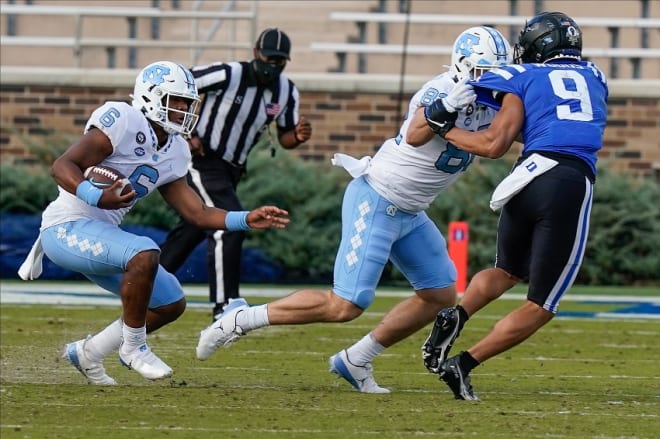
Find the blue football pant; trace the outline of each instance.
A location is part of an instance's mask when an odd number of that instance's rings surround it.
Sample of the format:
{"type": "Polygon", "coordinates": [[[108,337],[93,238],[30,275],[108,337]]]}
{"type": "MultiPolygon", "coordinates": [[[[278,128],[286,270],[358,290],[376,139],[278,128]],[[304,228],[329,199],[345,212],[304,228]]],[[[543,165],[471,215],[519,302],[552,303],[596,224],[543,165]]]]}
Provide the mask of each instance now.
{"type": "Polygon", "coordinates": [[[415,290],[449,287],[456,282],[456,269],[448,254],[445,240],[440,231],[424,212],[412,214],[401,211],[371,188],[363,176],[351,181],[345,191],[342,209],[342,238],[335,262],[334,273],[334,292],[341,297],[350,301],[364,310],[373,302],[376,288],[388,259],[399,269],[415,290]]]}
{"type": "MultiPolygon", "coordinates": [[[[42,245],[46,255],[51,261],[63,268],[81,273],[101,287],[120,296],[120,281],[128,263],[137,253],[148,250],[159,250],[158,245],[150,238],[129,233],[111,224],[96,220],[78,220],[49,227],[41,232],[42,245]]],[[[174,303],[184,297],[184,292],[176,277],[159,265],[149,305],[151,309],[174,303]]]]}

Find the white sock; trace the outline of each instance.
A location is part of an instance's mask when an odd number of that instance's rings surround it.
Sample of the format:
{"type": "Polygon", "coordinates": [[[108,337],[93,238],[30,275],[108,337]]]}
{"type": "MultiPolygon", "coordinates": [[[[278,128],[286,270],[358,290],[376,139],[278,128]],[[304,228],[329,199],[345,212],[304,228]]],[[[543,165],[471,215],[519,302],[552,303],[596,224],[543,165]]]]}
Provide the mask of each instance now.
{"type": "Polygon", "coordinates": [[[346,350],[351,363],[355,365],[361,366],[372,361],[376,356],[385,350],[384,346],[377,342],[371,333],[369,333],[353,345],[346,350]]]}
{"type": "Polygon", "coordinates": [[[263,327],[269,325],[267,310],[267,306],[265,303],[264,305],[252,306],[243,311],[239,312],[236,316],[236,322],[243,330],[247,331],[263,327]]]}
{"type": "Polygon", "coordinates": [[[118,350],[122,339],[122,320],[120,319],[114,321],[105,328],[85,342],[85,352],[89,360],[96,362],[103,361],[104,357],[113,352],[118,350]]]}
{"type": "Polygon", "coordinates": [[[146,325],[138,328],[134,328],[130,327],[123,323],[122,326],[122,331],[123,343],[120,349],[124,352],[129,352],[134,350],[145,344],[146,344],[146,325]]]}

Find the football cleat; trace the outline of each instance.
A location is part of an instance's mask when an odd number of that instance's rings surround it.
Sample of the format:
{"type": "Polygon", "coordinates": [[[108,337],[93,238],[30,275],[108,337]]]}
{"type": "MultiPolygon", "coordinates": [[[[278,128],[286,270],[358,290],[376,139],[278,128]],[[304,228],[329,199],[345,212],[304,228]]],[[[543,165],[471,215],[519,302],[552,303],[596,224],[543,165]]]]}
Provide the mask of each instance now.
{"type": "Polygon", "coordinates": [[[117,383],[113,378],[107,375],[102,362],[94,362],[89,359],[85,352],[85,344],[92,336],[88,336],[87,338],[66,344],[61,357],[67,360],[73,366],[86,378],[89,384],[96,385],[116,385],[117,383]]]}
{"type": "Polygon", "coordinates": [[[152,352],[151,348],[145,344],[129,353],[123,353],[121,346],[119,350],[119,359],[122,364],[130,370],[134,370],[147,379],[152,380],[156,380],[168,377],[173,374],[173,370],[152,352]]]}
{"type": "Polygon", "coordinates": [[[354,388],[363,393],[390,393],[389,389],[378,386],[373,377],[373,368],[371,364],[367,363],[361,366],[352,364],[348,358],[346,349],[332,356],[329,360],[329,372],[333,373],[349,382],[354,388]]]}
{"type": "Polygon", "coordinates": [[[446,360],[442,365],[440,369],[440,380],[445,382],[452,391],[456,400],[470,400],[479,401],[478,396],[474,392],[470,382],[470,377],[464,373],[460,366],[459,357],[455,356],[446,360]]]}
{"type": "Polygon", "coordinates": [[[440,372],[440,367],[447,357],[449,352],[463,325],[460,321],[460,314],[456,307],[442,309],[436,317],[432,330],[422,347],[422,356],[425,367],[432,373],[436,374],[440,372]]]}
{"type": "Polygon", "coordinates": [[[232,343],[245,334],[245,330],[236,324],[236,316],[241,312],[245,311],[249,306],[246,300],[242,298],[231,299],[224,309],[221,317],[209,326],[200,332],[200,336],[196,350],[197,357],[201,360],[206,360],[221,346],[227,347],[232,343]]]}
{"type": "Polygon", "coordinates": [[[212,321],[214,322],[218,320],[222,317],[223,312],[223,308],[227,305],[220,303],[216,303],[213,308],[212,321]]]}

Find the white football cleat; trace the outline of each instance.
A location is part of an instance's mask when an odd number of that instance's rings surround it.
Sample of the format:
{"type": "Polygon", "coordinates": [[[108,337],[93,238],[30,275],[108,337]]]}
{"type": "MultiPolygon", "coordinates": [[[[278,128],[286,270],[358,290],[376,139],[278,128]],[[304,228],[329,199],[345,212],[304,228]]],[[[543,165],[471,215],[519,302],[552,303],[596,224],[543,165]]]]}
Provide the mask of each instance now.
{"type": "Polygon", "coordinates": [[[246,300],[242,298],[230,299],[227,305],[224,309],[221,317],[206,328],[200,332],[200,336],[196,350],[197,357],[201,360],[206,360],[221,346],[227,347],[236,340],[245,334],[245,330],[236,324],[236,316],[241,312],[245,311],[249,306],[246,300]]]}
{"type": "Polygon", "coordinates": [[[85,352],[85,344],[92,336],[88,336],[87,338],[66,344],[61,357],[65,359],[79,371],[87,380],[89,384],[96,385],[117,385],[117,382],[111,377],[106,374],[103,362],[94,362],[89,359],[85,352]]]}
{"type": "Polygon", "coordinates": [[[348,358],[346,349],[342,351],[332,356],[329,360],[329,372],[333,373],[349,382],[354,388],[363,393],[390,393],[389,389],[378,386],[373,377],[373,368],[370,362],[360,366],[352,364],[348,358]]]}
{"type": "Polygon", "coordinates": [[[152,380],[156,380],[168,377],[173,374],[173,370],[152,352],[151,348],[145,344],[129,353],[123,353],[121,346],[119,350],[119,357],[121,364],[129,369],[134,370],[147,379],[152,380]]]}

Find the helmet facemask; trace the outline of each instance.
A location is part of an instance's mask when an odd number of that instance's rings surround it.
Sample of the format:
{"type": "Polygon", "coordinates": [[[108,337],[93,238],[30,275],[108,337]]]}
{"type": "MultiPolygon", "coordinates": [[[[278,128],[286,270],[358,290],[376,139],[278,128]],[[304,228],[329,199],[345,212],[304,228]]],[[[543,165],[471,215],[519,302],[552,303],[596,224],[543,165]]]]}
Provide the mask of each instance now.
{"type": "Polygon", "coordinates": [[[175,92],[167,92],[162,99],[160,107],[158,111],[158,119],[161,121],[155,121],[162,126],[165,131],[171,134],[175,133],[179,133],[187,136],[191,134],[199,118],[197,111],[200,102],[199,98],[193,99],[188,96],[175,92]],[[184,111],[173,106],[170,102],[171,97],[180,97],[184,99],[188,102],[188,108],[184,111]],[[182,115],[183,119],[180,124],[169,119],[170,111],[176,115],[182,115]]]}

